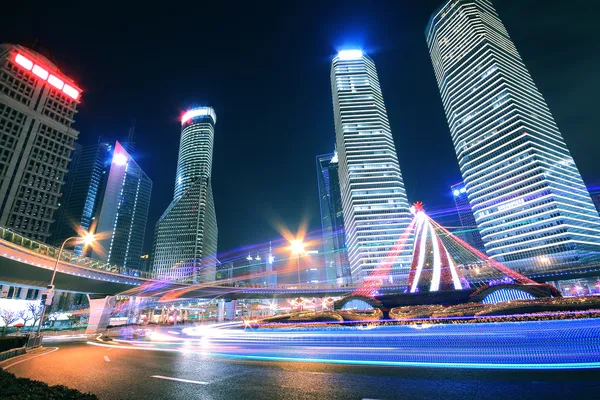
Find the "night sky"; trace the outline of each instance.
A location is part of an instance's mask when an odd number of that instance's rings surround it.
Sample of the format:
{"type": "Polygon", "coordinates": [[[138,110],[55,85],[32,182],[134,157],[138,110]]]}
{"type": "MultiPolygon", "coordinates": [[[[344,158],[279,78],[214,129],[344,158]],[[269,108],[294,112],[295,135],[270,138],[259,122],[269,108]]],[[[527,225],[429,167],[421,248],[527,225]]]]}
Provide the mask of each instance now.
{"type": "MultiPolygon", "coordinates": [[[[226,2],[162,3],[157,9],[148,4],[104,3],[95,9],[85,1],[66,6],[61,4],[12,1],[3,5],[0,41],[30,46],[35,40],[54,57],[59,68],[85,90],[75,126],[80,132],[80,144],[91,144],[99,139],[124,139],[132,119],[137,118],[135,158],[154,183],[145,247],[150,250],[155,223],[172,199],[180,131],[179,115],[189,106],[212,105],[217,112],[213,172],[213,184],[219,228],[219,252],[280,237],[274,226],[282,223],[294,232],[303,219],[311,229],[320,229],[315,156],[333,151],[335,138],[329,76],[331,59],[339,48],[360,47],[370,55],[376,64],[410,202],[422,200],[428,210],[442,210],[454,206],[449,186],[461,180],[423,33],[431,13],[442,3],[438,0],[398,0],[387,4],[383,1],[339,2],[330,1],[226,2]]],[[[498,11],[539,88],[543,93],[588,186],[600,182],[597,157],[600,142],[598,100],[600,89],[599,2],[586,0],[495,0],[498,11]]]]}

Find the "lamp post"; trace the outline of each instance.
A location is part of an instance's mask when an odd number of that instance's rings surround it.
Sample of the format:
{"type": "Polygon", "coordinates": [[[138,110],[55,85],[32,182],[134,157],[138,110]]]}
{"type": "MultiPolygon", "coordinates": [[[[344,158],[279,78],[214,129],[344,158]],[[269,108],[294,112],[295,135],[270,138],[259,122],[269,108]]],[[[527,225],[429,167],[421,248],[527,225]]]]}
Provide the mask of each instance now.
{"type": "Polygon", "coordinates": [[[290,245],[292,252],[292,254],[296,256],[297,265],[298,285],[302,284],[301,283],[300,276],[299,259],[301,255],[305,253],[305,245],[301,239],[290,240],[290,245]]]}
{"type": "MultiPolygon", "coordinates": [[[[94,239],[95,239],[93,233],[87,233],[82,236],[76,236],[70,237],[64,240],[60,248],[54,265],[53,272],[50,283],[49,287],[53,294],[54,285],[54,281],[56,274],[59,262],[65,245],[68,241],[75,240],[84,243],[84,246],[87,246],[93,243],[94,239]]],[[[37,332],[38,337],[41,331],[41,328],[45,314],[46,308],[46,303],[45,301],[42,307],[42,311],[39,322],[37,332]]]]}

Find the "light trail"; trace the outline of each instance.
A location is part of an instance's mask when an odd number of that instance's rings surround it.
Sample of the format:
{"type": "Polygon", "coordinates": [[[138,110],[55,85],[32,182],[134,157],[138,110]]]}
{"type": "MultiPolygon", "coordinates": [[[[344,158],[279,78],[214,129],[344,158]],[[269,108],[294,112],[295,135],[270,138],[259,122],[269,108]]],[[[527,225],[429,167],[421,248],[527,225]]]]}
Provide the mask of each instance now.
{"type": "Polygon", "coordinates": [[[126,349],[188,353],[192,352],[231,359],[383,366],[449,368],[522,369],[579,369],[600,368],[600,319],[578,319],[522,322],[446,324],[422,326],[417,329],[413,326],[381,326],[365,331],[349,327],[311,327],[268,329],[213,328],[204,326],[183,329],[180,335],[171,336],[163,332],[149,340],[129,340],[114,344],[87,342],[93,345],[126,349]]]}

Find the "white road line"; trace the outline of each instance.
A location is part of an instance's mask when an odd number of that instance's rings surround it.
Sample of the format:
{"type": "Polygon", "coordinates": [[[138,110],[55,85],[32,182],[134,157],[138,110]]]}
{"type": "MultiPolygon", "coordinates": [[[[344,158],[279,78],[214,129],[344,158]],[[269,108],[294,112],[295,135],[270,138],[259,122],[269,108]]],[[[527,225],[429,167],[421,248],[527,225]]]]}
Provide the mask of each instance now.
{"type": "Polygon", "coordinates": [[[210,383],[208,382],[198,381],[182,379],[172,377],[168,377],[156,375],[150,377],[154,378],[168,380],[176,381],[180,382],[198,384],[203,385],[207,385],[210,383]]]}
{"type": "Polygon", "coordinates": [[[60,349],[58,347],[54,347],[51,351],[46,352],[42,354],[40,354],[27,358],[21,360],[8,365],[0,368],[5,370],[13,366],[23,362],[31,360],[31,359],[46,355],[56,351],[60,349]]]}
{"type": "Polygon", "coordinates": [[[110,361],[109,357],[105,355],[104,358],[104,359],[106,362],[110,362],[110,361]]]}

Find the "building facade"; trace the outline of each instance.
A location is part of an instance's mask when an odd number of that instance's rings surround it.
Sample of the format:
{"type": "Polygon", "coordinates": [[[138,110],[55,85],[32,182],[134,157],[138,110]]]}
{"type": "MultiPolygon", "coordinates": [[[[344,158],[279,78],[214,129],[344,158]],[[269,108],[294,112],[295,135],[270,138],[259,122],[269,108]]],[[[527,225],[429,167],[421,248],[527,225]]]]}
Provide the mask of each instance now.
{"type": "Polygon", "coordinates": [[[61,193],[74,145],[79,133],[72,128],[81,92],[77,85],[45,57],[20,45],[1,44],[0,49],[0,224],[23,235],[39,241],[47,241],[51,233],[50,229],[60,202],[61,193]]]}
{"type": "Polygon", "coordinates": [[[412,237],[399,247],[398,242],[410,223],[411,217],[400,168],[375,65],[373,61],[360,50],[346,50],[340,52],[332,61],[331,78],[341,194],[347,249],[353,284],[365,279],[389,257],[394,259],[388,277],[389,283],[406,283],[412,250],[412,237]]]}
{"type": "Polygon", "coordinates": [[[212,191],[211,177],[214,137],[214,129],[216,122],[216,115],[213,109],[208,107],[190,109],[182,116],[182,126],[174,196],[173,200],[156,224],[152,262],[153,271],[166,278],[199,283],[214,282],[216,274],[216,257],[218,232],[215,208],[212,191]]]}
{"type": "Polygon", "coordinates": [[[524,274],[551,274],[597,264],[600,247],[600,219],[573,159],[543,97],[537,89],[514,44],[489,0],[449,0],[434,12],[426,29],[426,38],[447,119],[469,201],[489,256],[524,274]]]}
{"type": "Polygon", "coordinates": [[[97,224],[95,228],[97,240],[93,247],[91,257],[112,264],[129,268],[140,269],[146,228],[152,188],[152,182],[121,144],[117,141],[114,146],[106,181],[102,195],[98,196],[100,202],[97,206],[97,224]]]}
{"type": "Polygon", "coordinates": [[[338,285],[351,284],[352,280],[346,247],[342,201],[339,182],[339,168],[337,152],[334,153],[317,156],[317,176],[323,237],[323,243],[325,266],[325,283],[338,285]]]}
{"type": "Polygon", "coordinates": [[[458,232],[453,232],[460,238],[477,250],[485,254],[485,247],[477,226],[469,201],[464,183],[461,182],[450,187],[453,195],[457,212],[461,226],[461,230],[458,232]]]}
{"type": "MultiPolygon", "coordinates": [[[[64,240],[70,237],[80,235],[82,231],[87,232],[96,227],[91,225],[96,221],[99,205],[102,199],[110,165],[110,158],[113,146],[108,143],[99,143],[94,145],[84,146],[76,144],[63,192],[61,200],[52,229],[51,243],[56,246],[60,246],[64,240]]],[[[75,247],[75,254],[82,255],[82,247],[75,247]]]]}

